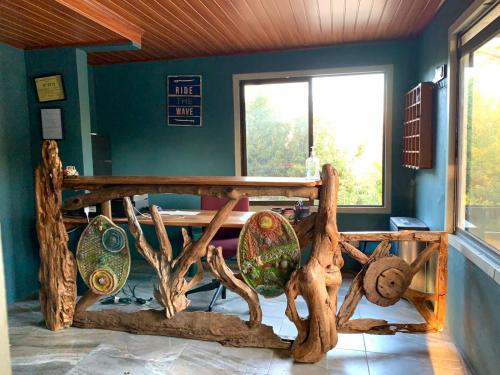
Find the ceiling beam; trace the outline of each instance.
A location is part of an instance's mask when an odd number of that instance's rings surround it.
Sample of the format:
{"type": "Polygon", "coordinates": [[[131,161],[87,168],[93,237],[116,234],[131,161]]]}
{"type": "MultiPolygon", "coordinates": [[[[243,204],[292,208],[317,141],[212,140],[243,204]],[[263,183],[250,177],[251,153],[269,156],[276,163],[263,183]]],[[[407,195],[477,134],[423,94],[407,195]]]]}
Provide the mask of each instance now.
{"type": "Polygon", "coordinates": [[[130,41],[136,46],[140,47],[144,30],[136,25],[127,20],[115,12],[95,0],[54,0],[58,3],[96,23],[112,31],[130,41]]]}

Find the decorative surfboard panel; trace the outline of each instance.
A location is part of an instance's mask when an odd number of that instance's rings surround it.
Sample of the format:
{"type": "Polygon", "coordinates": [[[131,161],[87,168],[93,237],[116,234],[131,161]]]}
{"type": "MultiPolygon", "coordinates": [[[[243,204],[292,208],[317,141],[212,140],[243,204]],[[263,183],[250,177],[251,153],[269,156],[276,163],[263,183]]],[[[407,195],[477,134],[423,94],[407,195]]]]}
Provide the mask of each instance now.
{"type": "Polygon", "coordinates": [[[102,295],[109,295],[118,292],[125,284],[130,271],[130,254],[127,236],[125,231],[110,220],[105,216],[100,215],[94,218],[85,229],[82,234],[79,241],[76,254],[78,269],[85,283],[94,293],[102,295]]]}
{"type": "Polygon", "coordinates": [[[300,267],[300,246],[294,230],[286,218],[272,211],[263,211],[255,214],[246,222],[240,234],[238,248],[238,264],[245,281],[260,294],[268,298],[279,296],[284,293],[285,287],[293,272],[300,267]]]}

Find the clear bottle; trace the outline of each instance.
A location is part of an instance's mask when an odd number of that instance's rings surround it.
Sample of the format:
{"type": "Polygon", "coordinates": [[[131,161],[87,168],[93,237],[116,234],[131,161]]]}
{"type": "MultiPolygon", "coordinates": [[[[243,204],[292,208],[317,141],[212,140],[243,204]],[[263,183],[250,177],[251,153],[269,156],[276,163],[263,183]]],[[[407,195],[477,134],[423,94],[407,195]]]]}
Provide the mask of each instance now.
{"type": "Polygon", "coordinates": [[[319,159],[316,157],[314,147],[313,145],[311,148],[310,156],[306,159],[306,178],[315,180],[320,178],[320,164],[319,159]]]}

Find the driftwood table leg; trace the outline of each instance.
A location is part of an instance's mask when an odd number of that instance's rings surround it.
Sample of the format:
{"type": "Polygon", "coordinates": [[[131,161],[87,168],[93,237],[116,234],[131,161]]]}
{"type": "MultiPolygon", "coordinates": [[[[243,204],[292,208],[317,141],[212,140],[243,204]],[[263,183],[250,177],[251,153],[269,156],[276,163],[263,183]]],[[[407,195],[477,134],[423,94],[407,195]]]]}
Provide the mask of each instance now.
{"type": "Polygon", "coordinates": [[[165,307],[165,314],[167,318],[171,318],[177,313],[186,309],[190,301],[186,298],[185,293],[202,279],[203,271],[201,264],[201,258],[206,255],[208,245],[238,201],[240,195],[233,191],[228,194],[229,200],[216,214],[198,241],[192,243],[184,234],[185,244],[184,249],[177,257],[173,258],[172,248],[160,215],[156,206],[151,206],[151,214],[160,246],[159,251],[155,251],[147,241],[136,217],[131,203],[128,197],[124,199],[124,205],[131,232],[135,238],[138,251],[156,271],[159,279],[159,287],[155,294],[156,299],[165,307]],[[185,278],[190,266],[198,263],[198,273],[188,282],[185,278]]]}
{"type": "Polygon", "coordinates": [[[338,245],[339,237],[336,220],[338,184],[338,175],[335,169],[330,165],[324,165],[322,173],[322,187],[318,212],[315,219],[315,227],[312,252],[310,258],[304,267],[293,273],[291,278],[286,287],[286,293],[288,301],[286,315],[297,325],[298,335],[292,346],[292,355],[296,361],[310,363],[319,361],[325,353],[334,347],[338,340],[336,324],[337,294],[342,281],[340,269],[343,265],[343,260],[338,245]],[[298,314],[295,303],[297,295],[302,295],[307,304],[309,315],[306,319],[302,319],[298,314]]]}
{"type": "Polygon", "coordinates": [[[39,296],[41,308],[47,327],[52,330],[58,330],[72,325],[76,298],[76,263],[73,255],[69,250],[67,244],[68,238],[61,211],[62,203],[61,189],[63,181],[63,174],[62,165],[58,155],[58,149],[55,141],[45,141],[42,148],[42,156],[40,164],[36,170],[35,175],[36,210],[36,227],[40,248],[40,261],[39,278],[41,286],[39,296]]]}
{"type": "Polygon", "coordinates": [[[255,327],[261,323],[262,319],[262,313],[257,294],[254,290],[243,281],[236,277],[225,263],[222,253],[222,248],[220,247],[216,248],[212,246],[209,246],[207,254],[207,263],[213,273],[223,284],[225,286],[240,295],[249,305],[250,314],[249,327],[255,327]]]}

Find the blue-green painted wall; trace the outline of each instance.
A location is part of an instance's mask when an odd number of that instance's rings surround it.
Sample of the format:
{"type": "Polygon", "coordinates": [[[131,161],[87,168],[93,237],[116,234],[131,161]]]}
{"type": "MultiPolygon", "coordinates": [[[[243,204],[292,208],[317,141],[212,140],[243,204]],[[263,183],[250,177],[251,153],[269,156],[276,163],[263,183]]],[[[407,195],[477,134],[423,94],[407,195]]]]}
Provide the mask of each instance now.
{"type": "Polygon", "coordinates": [[[448,267],[449,271],[447,305],[447,319],[448,329],[457,347],[465,357],[466,361],[477,375],[494,375],[498,374],[500,367],[499,347],[500,329],[500,320],[497,315],[500,304],[500,287],[492,278],[452,247],[449,250],[448,267]]]}
{"type": "MultiPolygon", "coordinates": [[[[432,230],[444,230],[448,159],[448,89],[446,80],[434,89],[433,112],[433,168],[428,170],[421,170],[416,172],[415,205],[416,216],[425,222],[432,230]]],[[[418,46],[419,66],[418,81],[432,81],[434,76],[435,68],[443,64],[448,64],[448,29],[458,17],[472,2],[471,0],[448,0],[443,6],[429,25],[420,36],[418,46]]]]}
{"type": "Polygon", "coordinates": [[[3,255],[8,303],[23,298],[37,290],[38,255],[34,226],[34,206],[33,175],[30,140],[30,126],[27,97],[25,60],[24,51],[0,44],[0,218],[2,237],[3,255]]]}
{"type": "MultiPolygon", "coordinates": [[[[497,317],[500,304],[500,289],[497,283],[455,249],[449,248],[447,315],[448,328],[456,345],[464,355],[467,361],[477,374],[497,374],[500,367],[500,359],[498,355],[498,339],[500,335],[500,321],[497,317]]],[[[436,88],[433,101],[434,109],[433,119],[434,133],[434,169],[416,172],[415,205],[416,215],[435,230],[444,230],[446,207],[447,168],[449,163],[448,156],[448,107],[447,82],[436,88]]],[[[472,2],[471,0],[448,0],[419,38],[419,81],[430,81],[434,75],[434,70],[437,66],[448,63],[448,28],[472,2]]]]}
{"type": "MultiPolygon", "coordinates": [[[[100,133],[111,135],[112,145],[113,173],[117,175],[234,175],[234,124],[232,75],[238,73],[281,71],[392,64],[394,68],[393,105],[393,128],[392,213],[396,215],[411,215],[413,211],[412,173],[400,166],[402,106],[403,94],[417,78],[416,55],[417,44],[414,39],[397,42],[371,43],[312,49],[246,55],[110,65],[94,67],[95,91],[98,121],[100,133]],[[166,127],[166,98],[165,81],[168,74],[201,74],[203,78],[203,128],[166,127]]],[[[342,214],[339,222],[341,229],[387,229],[389,215],[378,215],[342,214]]],[[[155,202],[166,206],[190,206],[195,207],[199,204],[197,199],[157,197],[155,202]]]]}
{"type": "Polygon", "coordinates": [[[28,78],[28,101],[30,117],[33,167],[38,165],[42,140],[40,117],[40,108],[58,107],[63,109],[63,118],[65,139],[58,142],[61,158],[64,165],[75,165],[81,174],[92,175],[92,170],[91,137],[90,139],[91,125],[88,74],[87,56],[85,51],[73,48],[66,48],[62,49],[47,49],[26,51],[26,67],[28,78]],[[66,100],[47,103],[38,103],[32,81],[33,77],[50,74],[59,73],[63,75],[66,100]]]}

